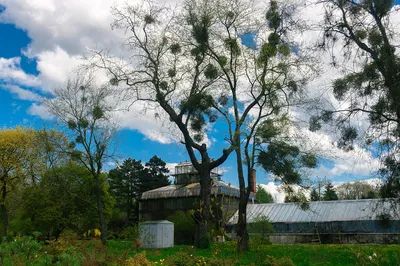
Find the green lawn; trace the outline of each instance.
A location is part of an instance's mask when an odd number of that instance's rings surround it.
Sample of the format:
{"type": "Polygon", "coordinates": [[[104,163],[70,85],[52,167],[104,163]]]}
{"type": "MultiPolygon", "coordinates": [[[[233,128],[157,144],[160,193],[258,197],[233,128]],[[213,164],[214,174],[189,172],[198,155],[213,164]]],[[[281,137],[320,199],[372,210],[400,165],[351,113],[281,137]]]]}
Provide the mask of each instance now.
{"type": "MultiPolygon", "coordinates": [[[[242,253],[235,252],[235,243],[224,243],[222,244],[214,244],[212,248],[204,250],[197,250],[189,246],[176,246],[173,248],[154,250],[145,250],[148,259],[153,262],[168,258],[179,252],[189,254],[193,257],[218,258],[224,260],[232,260],[235,265],[259,265],[266,260],[268,255],[277,258],[287,257],[291,258],[295,265],[400,265],[400,245],[262,245],[252,246],[250,252],[242,253]]],[[[118,241],[109,241],[109,249],[117,251],[123,251],[130,248],[132,242],[118,241]]]]}
{"type": "Polygon", "coordinates": [[[322,265],[400,265],[400,245],[262,245],[251,244],[251,252],[240,253],[235,252],[235,242],[217,243],[208,249],[195,249],[190,246],[177,246],[173,248],[153,250],[135,249],[134,241],[112,240],[108,241],[107,245],[103,246],[99,240],[78,240],[72,237],[61,238],[58,242],[51,241],[47,244],[39,243],[34,239],[29,237],[18,237],[9,242],[0,242],[0,265],[12,266],[19,265],[43,265],[48,266],[52,265],[69,266],[91,265],[130,266],[229,266],[241,265],[264,266],[322,265]]]}

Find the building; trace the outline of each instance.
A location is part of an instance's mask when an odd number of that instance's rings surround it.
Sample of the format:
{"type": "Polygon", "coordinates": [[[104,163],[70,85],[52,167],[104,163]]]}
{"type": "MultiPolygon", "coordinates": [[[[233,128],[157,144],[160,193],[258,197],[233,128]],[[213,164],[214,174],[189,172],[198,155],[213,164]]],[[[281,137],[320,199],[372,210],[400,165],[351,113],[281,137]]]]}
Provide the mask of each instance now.
{"type": "MultiPolygon", "coordinates": [[[[384,202],[380,199],[366,199],[362,200],[352,200],[332,201],[310,202],[307,210],[301,209],[299,205],[295,203],[280,203],[247,205],[247,222],[250,228],[257,219],[257,217],[266,216],[273,225],[274,232],[270,237],[271,243],[309,243],[313,242],[322,243],[400,243],[400,218],[398,213],[396,213],[391,202],[384,202]]],[[[238,217],[238,213],[234,213],[236,214],[228,221],[228,225],[232,226],[237,223],[238,217]]]]}
{"type": "MultiPolygon", "coordinates": [[[[174,181],[171,185],[144,192],[141,197],[139,207],[139,216],[141,221],[164,220],[170,215],[179,210],[185,211],[194,210],[199,208],[199,200],[200,192],[199,175],[191,163],[183,162],[175,167],[174,181]]],[[[211,195],[213,204],[215,220],[222,220],[224,224],[238,209],[239,199],[240,194],[238,188],[230,185],[221,180],[221,176],[217,169],[212,173],[213,185],[212,183],[211,195]],[[223,208],[216,208],[220,206],[223,208]]],[[[254,170],[253,175],[253,179],[251,183],[252,191],[249,200],[250,203],[255,203],[256,176],[254,170]]]]}

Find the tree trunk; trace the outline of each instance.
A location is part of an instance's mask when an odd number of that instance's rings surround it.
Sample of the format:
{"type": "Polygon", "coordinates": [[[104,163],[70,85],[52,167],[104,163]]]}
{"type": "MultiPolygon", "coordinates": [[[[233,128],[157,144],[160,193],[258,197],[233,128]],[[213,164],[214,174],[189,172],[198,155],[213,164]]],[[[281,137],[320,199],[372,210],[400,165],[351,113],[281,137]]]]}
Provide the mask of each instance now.
{"type": "Polygon", "coordinates": [[[3,219],[3,227],[2,234],[4,237],[7,236],[8,222],[8,212],[5,204],[2,204],[1,207],[3,219]]]}
{"type": "Polygon", "coordinates": [[[249,235],[247,229],[247,225],[246,216],[247,216],[246,212],[247,200],[246,202],[244,197],[240,199],[239,208],[239,214],[237,226],[237,237],[238,235],[237,244],[237,250],[240,251],[248,251],[250,250],[249,245],[249,235]]]}
{"type": "Polygon", "coordinates": [[[199,171],[200,177],[200,203],[197,210],[195,212],[195,221],[196,225],[195,240],[195,245],[198,249],[204,247],[202,244],[202,238],[209,238],[208,231],[208,223],[210,219],[210,204],[211,182],[211,178],[210,174],[211,170],[207,166],[203,164],[203,171],[199,171]]]}
{"type": "Polygon", "coordinates": [[[247,230],[246,217],[246,209],[249,195],[246,190],[244,175],[243,168],[243,162],[242,157],[240,140],[236,140],[236,148],[235,150],[237,162],[238,175],[240,192],[239,207],[239,215],[238,222],[236,226],[237,236],[238,240],[237,245],[237,251],[249,251],[249,238],[247,230]]]}
{"type": "Polygon", "coordinates": [[[95,178],[96,182],[96,189],[97,205],[97,209],[99,217],[101,228],[101,240],[102,244],[106,244],[107,236],[107,226],[104,215],[103,208],[103,204],[101,194],[100,177],[97,177],[95,178]]]}
{"type": "Polygon", "coordinates": [[[6,206],[6,201],[5,203],[7,191],[6,182],[3,178],[2,194],[2,198],[1,207],[3,219],[3,228],[2,233],[3,237],[7,236],[8,222],[8,212],[6,206]]]}

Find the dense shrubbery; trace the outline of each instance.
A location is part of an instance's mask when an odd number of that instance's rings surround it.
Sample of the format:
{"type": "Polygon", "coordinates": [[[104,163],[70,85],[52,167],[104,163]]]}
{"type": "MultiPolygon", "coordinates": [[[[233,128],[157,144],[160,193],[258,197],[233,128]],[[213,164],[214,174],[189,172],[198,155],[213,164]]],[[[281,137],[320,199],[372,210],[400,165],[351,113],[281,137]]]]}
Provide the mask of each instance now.
{"type": "Polygon", "coordinates": [[[194,239],[195,225],[194,220],[191,214],[182,211],[178,211],[173,214],[166,219],[174,223],[174,234],[175,244],[181,245],[184,244],[191,245],[194,243],[194,239]]]}
{"type": "Polygon", "coordinates": [[[269,237],[273,232],[273,227],[269,220],[266,216],[260,216],[256,218],[254,223],[250,224],[249,224],[248,228],[250,236],[251,236],[251,240],[257,243],[258,244],[270,244],[269,237]]]}

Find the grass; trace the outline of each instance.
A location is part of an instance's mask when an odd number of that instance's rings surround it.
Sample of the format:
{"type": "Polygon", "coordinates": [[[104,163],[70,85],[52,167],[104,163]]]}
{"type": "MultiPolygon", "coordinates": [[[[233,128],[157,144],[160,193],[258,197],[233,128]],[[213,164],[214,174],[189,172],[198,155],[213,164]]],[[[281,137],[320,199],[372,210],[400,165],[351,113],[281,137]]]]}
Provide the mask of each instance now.
{"type": "MultiPolygon", "coordinates": [[[[161,259],[165,259],[179,252],[189,253],[196,257],[200,257],[210,258],[215,257],[223,259],[233,259],[237,265],[256,265],[265,260],[268,255],[277,258],[290,257],[295,265],[400,265],[400,245],[251,245],[251,252],[239,253],[235,251],[235,243],[231,242],[214,244],[212,248],[204,250],[198,250],[188,246],[176,246],[173,248],[154,250],[146,250],[147,258],[153,262],[161,259]]],[[[131,247],[131,242],[127,241],[109,241],[108,247],[112,250],[123,252],[131,247]]]]}
{"type": "Polygon", "coordinates": [[[276,266],[283,265],[294,265],[274,262],[270,261],[275,259],[289,258],[296,265],[400,265],[400,245],[278,245],[252,244],[249,252],[241,253],[235,252],[235,242],[215,243],[210,249],[196,249],[190,246],[176,246],[172,248],[153,250],[139,250],[139,255],[135,248],[134,241],[110,240],[104,247],[99,240],[78,240],[66,237],[56,242],[51,242],[46,245],[40,244],[34,239],[27,237],[22,237],[10,242],[0,243],[0,265],[67,265],[71,266],[88,265],[152,265],[147,259],[160,265],[168,265],[191,266],[196,265],[231,266],[246,265],[253,266],[272,265],[276,266]]]}

